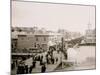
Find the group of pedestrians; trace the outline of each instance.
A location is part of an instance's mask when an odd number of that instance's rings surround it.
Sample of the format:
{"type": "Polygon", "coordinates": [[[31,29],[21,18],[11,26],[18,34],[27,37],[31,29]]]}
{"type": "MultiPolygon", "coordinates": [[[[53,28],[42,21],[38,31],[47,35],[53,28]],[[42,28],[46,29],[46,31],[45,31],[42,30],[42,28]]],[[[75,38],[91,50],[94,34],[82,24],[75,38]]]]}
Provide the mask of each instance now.
{"type": "Polygon", "coordinates": [[[17,74],[28,74],[28,65],[26,65],[22,62],[20,62],[20,63],[17,67],[17,74]]]}
{"type": "MultiPolygon", "coordinates": [[[[43,61],[43,56],[40,56],[36,55],[29,58],[32,58],[32,63],[30,64],[26,64],[24,60],[21,60],[16,67],[18,67],[16,69],[18,70],[16,71],[18,75],[19,74],[28,74],[32,73],[32,70],[37,67],[36,64],[37,61],[40,61],[41,69],[41,71],[42,73],[46,71],[46,66],[44,62],[43,61]]],[[[28,62],[30,62],[29,60],[28,62]]],[[[26,58],[26,60],[27,60],[27,59],[26,58]]]]}
{"type": "MultiPolygon", "coordinates": [[[[23,59],[19,61],[17,59],[16,61],[16,73],[19,74],[27,74],[32,73],[32,69],[33,71],[36,67],[37,69],[37,66],[40,66],[41,68],[41,73],[42,73],[46,72],[47,66],[47,65],[52,64],[56,64],[57,63],[59,58],[58,58],[57,54],[59,54],[59,51],[53,50],[55,49],[51,49],[46,52],[34,55],[33,55],[29,57],[25,60],[23,60],[23,59]],[[26,60],[28,63],[27,65],[25,62],[26,60]],[[37,62],[39,62],[39,65],[37,65],[37,62]],[[28,59],[33,58],[30,60],[28,59]]],[[[13,63],[12,66],[12,70],[15,65],[13,63]]]]}

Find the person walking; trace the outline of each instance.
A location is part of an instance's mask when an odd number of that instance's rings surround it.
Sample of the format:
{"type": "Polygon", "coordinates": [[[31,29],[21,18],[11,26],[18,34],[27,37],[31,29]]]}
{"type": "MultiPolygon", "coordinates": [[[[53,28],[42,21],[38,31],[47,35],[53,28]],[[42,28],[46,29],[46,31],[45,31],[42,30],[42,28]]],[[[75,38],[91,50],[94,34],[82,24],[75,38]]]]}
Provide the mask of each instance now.
{"type": "Polygon", "coordinates": [[[46,67],[44,63],[41,68],[41,73],[44,73],[46,71],[46,67]]]}
{"type": "Polygon", "coordinates": [[[33,66],[31,65],[29,69],[29,73],[32,73],[33,66]]]}
{"type": "Polygon", "coordinates": [[[34,69],[36,66],[36,61],[34,59],[32,63],[33,67],[34,69]]]}
{"type": "Polygon", "coordinates": [[[25,73],[28,74],[28,65],[25,65],[25,73]]]}

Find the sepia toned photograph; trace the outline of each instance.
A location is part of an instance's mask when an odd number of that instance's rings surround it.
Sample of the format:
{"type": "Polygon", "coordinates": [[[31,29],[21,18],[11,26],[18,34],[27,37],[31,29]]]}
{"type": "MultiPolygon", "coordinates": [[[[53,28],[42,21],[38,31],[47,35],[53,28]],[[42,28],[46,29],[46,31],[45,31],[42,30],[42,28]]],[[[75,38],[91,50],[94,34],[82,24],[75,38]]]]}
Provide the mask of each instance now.
{"type": "Polygon", "coordinates": [[[12,0],[11,3],[11,75],[22,74],[29,74],[42,73],[57,72],[70,71],[89,70],[95,70],[96,68],[96,6],[94,5],[86,5],[76,4],[58,3],[40,2],[32,1],[12,0]]]}

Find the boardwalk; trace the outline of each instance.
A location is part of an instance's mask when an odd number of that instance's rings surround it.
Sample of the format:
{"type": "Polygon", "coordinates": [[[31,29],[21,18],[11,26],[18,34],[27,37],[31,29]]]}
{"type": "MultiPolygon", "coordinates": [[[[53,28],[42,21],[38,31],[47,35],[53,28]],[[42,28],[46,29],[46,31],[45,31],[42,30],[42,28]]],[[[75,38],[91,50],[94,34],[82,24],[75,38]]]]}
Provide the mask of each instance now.
{"type": "MultiPolygon", "coordinates": [[[[52,64],[46,65],[46,72],[51,72],[55,70],[61,62],[60,61],[55,64],[52,64]]],[[[40,73],[41,71],[41,66],[39,66],[39,62],[37,62],[38,66],[35,68],[33,68],[32,73],[40,73]]]]}
{"type": "MultiPolygon", "coordinates": [[[[58,61],[53,64],[46,64],[46,72],[51,72],[55,70],[59,65],[61,62],[62,57],[61,59],[61,53],[58,54],[54,54],[58,59],[58,61]]],[[[41,71],[41,67],[43,66],[40,65],[40,61],[36,61],[36,67],[32,69],[32,73],[40,73],[41,71]]],[[[32,58],[33,57],[30,58],[26,60],[25,59],[25,64],[26,64],[30,67],[31,66],[33,61],[32,58]]],[[[45,55],[45,53],[41,53],[44,55],[45,55]]]]}

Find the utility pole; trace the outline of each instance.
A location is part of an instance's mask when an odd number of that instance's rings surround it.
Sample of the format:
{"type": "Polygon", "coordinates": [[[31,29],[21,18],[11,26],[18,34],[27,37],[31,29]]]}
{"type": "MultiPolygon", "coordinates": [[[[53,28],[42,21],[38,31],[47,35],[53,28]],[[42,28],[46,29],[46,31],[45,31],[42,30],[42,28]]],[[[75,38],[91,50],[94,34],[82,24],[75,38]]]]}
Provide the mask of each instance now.
{"type": "Polygon", "coordinates": [[[61,40],[62,42],[62,52],[64,48],[63,49],[64,45],[64,39],[63,36],[61,40]]]}
{"type": "Polygon", "coordinates": [[[65,59],[67,60],[67,56],[68,58],[66,51],[64,49],[64,39],[63,36],[61,40],[62,42],[62,46],[61,50],[63,54],[65,59]]]}
{"type": "Polygon", "coordinates": [[[63,61],[63,54],[62,56],[63,52],[63,49],[64,45],[63,47],[64,43],[63,45],[64,39],[62,36],[61,40],[62,44],[61,53],[61,59],[62,67],[63,69],[63,64],[62,59],[63,61]]]}

